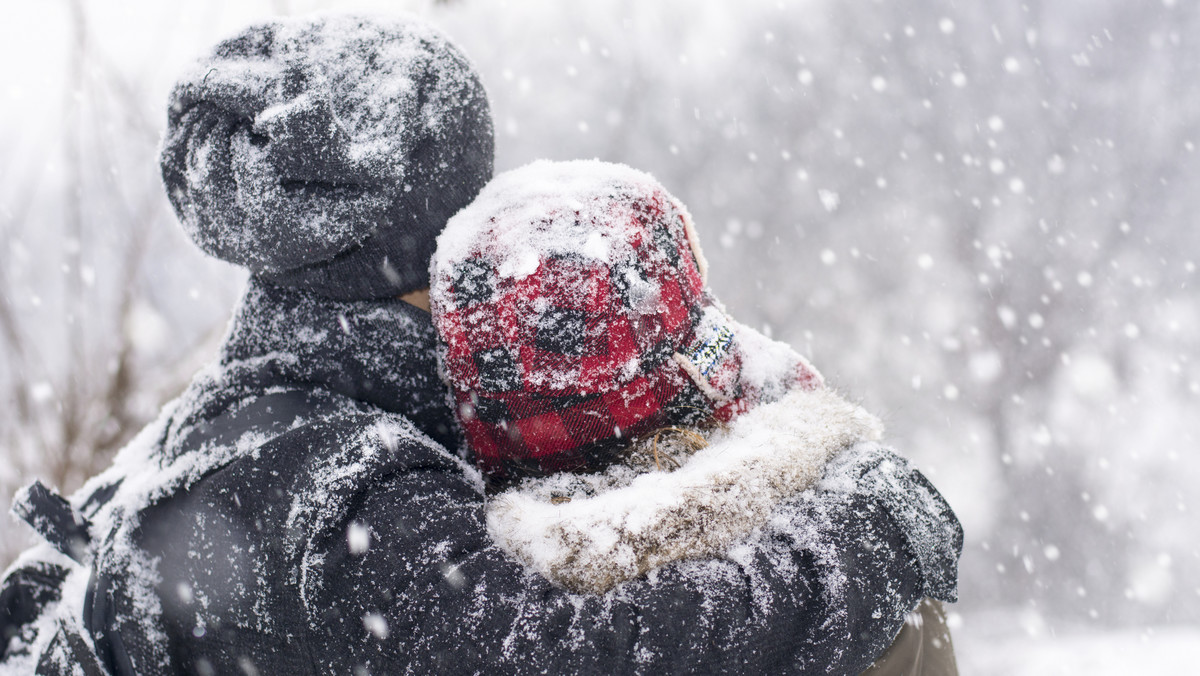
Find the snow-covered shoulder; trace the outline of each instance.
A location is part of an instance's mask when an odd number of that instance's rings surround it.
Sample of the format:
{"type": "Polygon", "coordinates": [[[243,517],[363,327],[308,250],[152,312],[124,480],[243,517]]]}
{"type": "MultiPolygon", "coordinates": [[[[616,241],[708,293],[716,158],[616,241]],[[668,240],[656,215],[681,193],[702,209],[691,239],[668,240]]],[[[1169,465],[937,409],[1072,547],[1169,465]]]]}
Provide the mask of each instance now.
{"type": "Polygon", "coordinates": [[[488,503],[487,520],[490,535],[502,548],[533,571],[574,592],[601,593],[674,560],[716,556],[766,523],[774,506],[817,482],[832,455],[860,441],[880,438],[883,425],[869,413],[825,388],[812,391],[797,390],[744,414],[674,471],[633,475],[627,467],[614,467],[603,475],[582,478],[577,475],[559,475],[528,481],[495,497],[488,503]],[[575,495],[562,496],[574,487],[575,495]]]}

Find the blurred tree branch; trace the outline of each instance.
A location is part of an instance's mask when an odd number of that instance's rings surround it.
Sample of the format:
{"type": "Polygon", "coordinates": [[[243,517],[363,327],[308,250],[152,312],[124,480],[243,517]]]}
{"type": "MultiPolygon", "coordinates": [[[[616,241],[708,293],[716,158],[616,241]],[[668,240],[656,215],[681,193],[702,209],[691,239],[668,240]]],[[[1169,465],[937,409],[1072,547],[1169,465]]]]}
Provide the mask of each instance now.
{"type": "MultiPolygon", "coordinates": [[[[147,100],[92,40],[86,5],[80,0],[64,0],[69,40],[62,123],[55,136],[60,142],[62,179],[53,186],[58,196],[49,201],[36,189],[44,174],[13,163],[5,172],[17,181],[12,204],[0,220],[0,236],[9,245],[8,256],[32,247],[32,265],[0,265],[0,355],[7,374],[0,381],[7,403],[0,429],[0,445],[8,459],[8,471],[0,476],[0,496],[10,495],[17,485],[36,475],[68,493],[108,463],[114,453],[155,413],[163,398],[178,393],[196,365],[190,355],[213,340],[209,329],[157,355],[138,345],[137,315],[145,312],[149,254],[154,245],[154,231],[168,231],[164,201],[154,168],[159,132],[146,110],[147,100]],[[23,284],[37,284],[33,302],[18,291],[23,284]]],[[[5,537],[0,545],[0,564],[22,545],[19,539],[5,537]]]]}

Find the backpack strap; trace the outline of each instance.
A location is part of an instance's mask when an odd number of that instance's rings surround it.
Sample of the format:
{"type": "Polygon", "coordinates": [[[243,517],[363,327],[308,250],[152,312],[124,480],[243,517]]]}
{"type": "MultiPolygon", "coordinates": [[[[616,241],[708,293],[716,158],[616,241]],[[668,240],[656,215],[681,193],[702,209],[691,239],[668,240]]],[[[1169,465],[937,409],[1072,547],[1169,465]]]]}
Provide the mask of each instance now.
{"type": "Polygon", "coordinates": [[[29,645],[25,641],[12,642],[14,638],[21,636],[38,617],[46,606],[60,601],[62,584],[69,572],[67,568],[52,562],[34,559],[11,569],[0,583],[0,664],[15,655],[28,653],[29,645]]]}
{"type": "Polygon", "coordinates": [[[86,676],[109,676],[109,672],[102,667],[95,653],[76,624],[59,618],[56,622],[57,628],[54,636],[39,657],[34,676],[57,676],[68,673],[86,676]]]}
{"type": "Polygon", "coordinates": [[[89,565],[91,556],[90,547],[89,521],[64,498],[37,480],[15,495],[12,512],[26,522],[55,549],[82,565],[89,565]]]}
{"type": "MultiPolygon", "coordinates": [[[[142,657],[156,651],[145,647],[159,638],[144,633],[145,626],[129,620],[137,613],[132,608],[132,602],[118,585],[121,572],[106,569],[102,553],[96,565],[92,566],[92,576],[85,594],[83,610],[83,624],[90,637],[103,673],[121,676],[138,673],[135,657],[142,657]]],[[[252,431],[283,432],[296,420],[317,418],[322,406],[321,400],[310,391],[297,389],[280,391],[258,396],[243,407],[226,412],[205,422],[179,442],[176,453],[180,455],[198,450],[205,444],[233,444],[244,434],[252,431]]],[[[178,493],[177,487],[143,509],[148,510],[178,493]]],[[[113,535],[97,534],[107,543],[113,535]]],[[[212,467],[207,472],[217,472],[221,467],[212,467]]]]}

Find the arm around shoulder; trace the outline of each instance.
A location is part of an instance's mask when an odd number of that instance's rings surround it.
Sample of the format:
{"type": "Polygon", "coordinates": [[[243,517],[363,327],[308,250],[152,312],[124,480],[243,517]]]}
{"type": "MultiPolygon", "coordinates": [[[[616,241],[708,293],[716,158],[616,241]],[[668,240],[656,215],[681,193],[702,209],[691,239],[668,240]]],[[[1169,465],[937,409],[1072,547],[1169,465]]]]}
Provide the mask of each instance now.
{"type": "MultiPolygon", "coordinates": [[[[447,672],[659,673],[663,671],[849,673],[863,669],[891,640],[907,612],[927,593],[925,577],[910,555],[911,523],[896,517],[896,501],[876,490],[854,490],[854,472],[881,470],[880,480],[900,480],[869,458],[837,465],[847,477],[828,477],[812,498],[797,500],[774,516],[769,526],[724,559],[675,563],[602,596],[572,594],[525,570],[490,541],[484,521],[484,500],[470,470],[437,448],[421,449],[421,461],[407,463],[364,487],[341,522],[310,542],[312,570],[301,573],[316,656],[332,669],[366,668],[385,672],[437,670],[447,672]]],[[[896,457],[895,471],[908,467],[896,457]]]]}

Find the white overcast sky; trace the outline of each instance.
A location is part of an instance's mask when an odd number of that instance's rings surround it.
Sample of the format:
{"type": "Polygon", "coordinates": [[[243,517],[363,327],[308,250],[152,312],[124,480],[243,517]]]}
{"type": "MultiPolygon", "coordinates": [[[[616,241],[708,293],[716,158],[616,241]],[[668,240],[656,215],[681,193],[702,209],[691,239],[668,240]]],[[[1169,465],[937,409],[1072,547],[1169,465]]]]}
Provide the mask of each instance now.
{"type": "MultiPolygon", "coordinates": [[[[206,48],[249,23],[288,10],[299,14],[319,4],[326,7],[354,8],[425,9],[431,4],[427,0],[359,2],[326,2],[270,0],[224,0],[164,2],[160,0],[82,0],[94,49],[118,66],[117,70],[137,78],[136,87],[146,90],[153,98],[165,101],[174,76],[191,59],[201,54],[206,48]]],[[[0,92],[4,103],[0,108],[0,122],[5,128],[22,130],[26,143],[49,127],[61,115],[69,52],[68,0],[2,1],[4,21],[0,21],[0,63],[5,64],[0,92]]]]}

